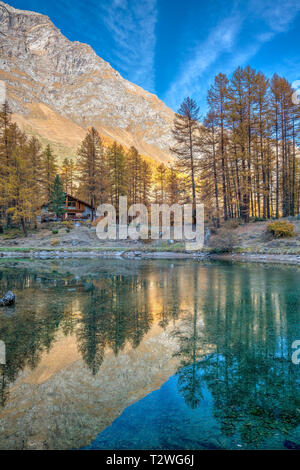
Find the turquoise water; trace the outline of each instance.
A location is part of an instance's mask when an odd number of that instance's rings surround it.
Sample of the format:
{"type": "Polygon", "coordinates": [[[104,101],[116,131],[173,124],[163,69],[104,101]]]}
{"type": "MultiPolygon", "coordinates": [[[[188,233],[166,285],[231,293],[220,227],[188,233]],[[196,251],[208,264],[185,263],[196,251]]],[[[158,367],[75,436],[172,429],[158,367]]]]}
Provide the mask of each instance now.
{"type": "Polygon", "coordinates": [[[248,264],[153,261],[85,261],[76,262],[64,261],[36,263],[16,262],[0,264],[1,292],[11,289],[17,294],[17,306],[0,311],[0,339],[6,343],[7,365],[0,365],[0,448],[163,449],[282,449],[300,444],[300,366],[292,363],[292,343],[300,338],[300,270],[296,267],[248,264]]]}

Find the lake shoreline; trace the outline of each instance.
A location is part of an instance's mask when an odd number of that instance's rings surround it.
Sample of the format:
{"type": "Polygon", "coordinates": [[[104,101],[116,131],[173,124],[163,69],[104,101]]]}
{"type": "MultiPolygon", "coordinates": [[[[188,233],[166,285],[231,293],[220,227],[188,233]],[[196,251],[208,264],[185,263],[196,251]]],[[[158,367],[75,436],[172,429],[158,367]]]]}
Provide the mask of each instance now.
{"type": "Polygon", "coordinates": [[[126,259],[182,259],[205,260],[233,261],[240,262],[248,262],[271,263],[287,264],[300,265],[300,255],[292,254],[273,254],[251,253],[222,253],[192,252],[160,251],[119,250],[76,250],[71,251],[65,250],[16,250],[2,251],[0,248],[0,257],[2,260],[15,258],[42,259],[80,259],[84,258],[91,259],[95,258],[126,259]]]}

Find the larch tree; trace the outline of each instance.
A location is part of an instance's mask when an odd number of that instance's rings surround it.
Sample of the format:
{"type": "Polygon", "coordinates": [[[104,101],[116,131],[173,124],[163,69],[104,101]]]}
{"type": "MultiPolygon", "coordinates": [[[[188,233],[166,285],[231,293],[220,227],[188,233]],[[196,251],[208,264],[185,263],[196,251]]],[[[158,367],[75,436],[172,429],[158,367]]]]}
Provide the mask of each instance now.
{"type": "Polygon", "coordinates": [[[65,192],[74,195],[75,188],[75,184],[77,173],[77,166],[74,161],[71,157],[63,159],[63,163],[61,169],[61,178],[64,188],[65,192]]]}
{"type": "Polygon", "coordinates": [[[151,193],[152,179],[152,171],[151,167],[148,162],[147,163],[144,159],[141,164],[141,193],[142,203],[148,206],[150,202],[151,193]]]}
{"type": "Polygon", "coordinates": [[[32,184],[32,168],[28,154],[27,137],[17,128],[15,137],[16,139],[16,144],[11,156],[11,160],[9,165],[5,191],[7,199],[6,212],[11,217],[13,222],[21,224],[25,236],[27,236],[27,221],[32,220],[36,213],[34,187],[32,184]]]}
{"type": "Polygon", "coordinates": [[[213,125],[214,139],[217,138],[217,145],[214,146],[214,158],[220,161],[220,166],[222,182],[223,210],[224,218],[226,221],[229,215],[228,178],[226,138],[225,124],[226,118],[226,111],[228,96],[228,80],[225,74],[220,74],[215,77],[214,83],[209,90],[207,99],[210,115],[210,122],[213,116],[214,121],[213,125]]]}
{"type": "Polygon", "coordinates": [[[141,182],[141,175],[142,159],[136,148],[132,145],[126,155],[127,159],[127,171],[129,183],[128,190],[129,201],[129,205],[141,202],[142,191],[141,182]]]}
{"type": "Polygon", "coordinates": [[[32,199],[32,207],[34,214],[34,221],[35,229],[37,226],[37,221],[36,216],[40,213],[41,207],[41,202],[43,199],[43,177],[42,154],[42,148],[41,144],[37,138],[33,136],[30,139],[27,146],[28,158],[28,162],[31,169],[31,177],[32,199]]]}
{"type": "Polygon", "coordinates": [[[110,199],[111,203],[115,206],[117,214],[118,214],[119,197],[128,195],[128,187],[130,183],[127,177],[127,172],[126,155],[123,147],[115,142],[113,142],[107,149],[106,153],[107,157],[109,172],[109,187],[110,199]]]}
{"type": "Polygon", "coordinates": [[[78,167],[79,179],[89,200],[92,210],[92,220],[94,220],[95,212],[98,202],[102,202],[101,198],[106,188],[105,178],[106,168],[104,156],[104,151],[101,138],[97,130],[92,127],[88,132],[79,149],[78,150],[78,167]]]}
{"type": "Polygon", "coordinates": [[[175,164],[171,163],[168,168],[167,173],[166,189],[166,193],[168,204],[172,205],[176,203],[180,203],[181,201],[182,187],[182,180],[175,164]]]}
{"type": "Polygon", "coordinates": [[[44,198],[46,202],[49,202],[53,183],[58,170],[58,168],[56,160],[56,156],[54,155],[50,145],[48,144],[45,149],[42,156],[42,184],[44,192],[44,198]]]}
{"type": "Polygon", "coordinates": [[[199,124],[200,112],[199,108],[194,100],[188,97],[182,102],[182,103],[178,111],[175,116],[173,126],[172,132],[175,143],[171,148],[171,150],[178,160],[178,164],[181,170],[188,175],[190,182],[193,208],[193,217],[195,222],[196,192],[196,177],[199,167],[199,155],[200,149],[199,136],[200,128],[199,124]]]}
{"type": "Polygon", "coordinates": [[[167,202],[166,200],[167,190],[167,168],[162,162],[156,169],[154,174],[155,192],[155,202],[159,204],[163,204],[167,202]]]}
{"type": "Polygon", "coordinates": [[[202,200],[206,203],[207,212],[212,216],[214,208],[223,207],[223,218],[240,218],[245,222],[249,221],[250,217],[268,219],[274,217],[294,215],[299,212],[299,146],[300,106],[292,100],[293,90],[288,81],[281,77],[274,75],[270,83],[266,77],[248,66],[244,68],[238,67],[229,81],[222,73],[218,75],[208,93],[209,112],[203,124],[203,131],[201,141],[202,147],[200,187],[202,200]]]}
{"type": "MultiPolygon", "coordinates": [[[[217,120],[215,113],[211,109],[204,120],[204,126],[202,134],[201,146],[203,157],[200,162],[201,173],[200,180],[200,185],[202,197],[202,201],[204,202],[206,208],[209,207],[211,214],[215,219],[217,228],[220,226],[220,214],[219,191],[220,165],[220,156],[218,152],[219,137],[218,133],[217,120]]],[[[224,204],[224,190],[223,192],[223,206],[224,204]]]]}
{"type": "Polygon", "coordinates": [[[1,106],[0,117],[0,233],[3,233],[3,228],[6,211],[5,203],[6,203],[5,191],[5,187],[7,182],[9,162],[10,158],[9,139],[11,124],[11,113],[7,101],[1,106]]]}
{"type": "Polygon", "coordinates": [[[236,168],[239,180],[240,204],[240,215],[244,222],[249,222],[250,212],[250,203],[249,168],[250,163],[249,134],[249,98],[246,92],[245,72],[240,66],[234,73],[231,80],[229,90],[228,117],[231,123],[231,137],[233,141],[234,149],[234,153],[236,160],[236,168]]]}

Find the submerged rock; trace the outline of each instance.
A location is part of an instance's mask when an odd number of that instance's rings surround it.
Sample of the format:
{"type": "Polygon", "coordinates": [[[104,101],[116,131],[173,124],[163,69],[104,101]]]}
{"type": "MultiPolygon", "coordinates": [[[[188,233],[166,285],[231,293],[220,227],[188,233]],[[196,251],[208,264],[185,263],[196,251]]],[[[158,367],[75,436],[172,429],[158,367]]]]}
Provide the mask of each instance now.
{"type": "Polygon", "coordinates": [[[14,293],[12,291],[8,291],[0,300],[0,307],[3,306],[10,306],[14,304],[16,299],[14,293]]]}

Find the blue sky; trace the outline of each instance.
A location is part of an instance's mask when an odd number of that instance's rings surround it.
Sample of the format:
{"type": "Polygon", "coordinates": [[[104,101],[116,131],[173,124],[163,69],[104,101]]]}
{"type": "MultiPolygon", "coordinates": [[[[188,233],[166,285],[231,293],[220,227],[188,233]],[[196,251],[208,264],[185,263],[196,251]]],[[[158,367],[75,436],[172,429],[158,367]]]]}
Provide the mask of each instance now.
{"type": "Polygon", "coordinates": [[[168,105],[176,111],[184,97],[190,96],[197,100],[203,112],[205,112],[207,90],[217,73],[222,72],[230,75],[238,65],[249,65],[271,77],[274,72],[284,76],[291,82],[300,78],[300,0],[294,0],[209,0],[28,0],[5,0],[10,4],[17,8],[35,11],[48,15],[55,25],[71,40],[76,40],[90,44],[99,56],[106,60],[127,79],[158,95],[168,105]]]}

